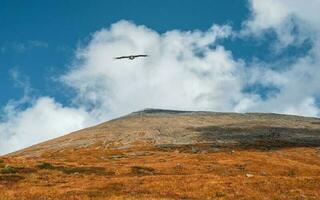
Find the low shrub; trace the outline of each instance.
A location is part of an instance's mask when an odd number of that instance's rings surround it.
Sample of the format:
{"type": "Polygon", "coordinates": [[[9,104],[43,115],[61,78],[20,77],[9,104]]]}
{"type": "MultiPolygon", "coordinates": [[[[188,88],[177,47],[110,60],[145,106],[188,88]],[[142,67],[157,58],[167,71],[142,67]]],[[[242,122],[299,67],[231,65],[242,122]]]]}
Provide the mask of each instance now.
{"type": "Polygon", "coordinates": [[[56,169],[56,167],[49,163],[44,162],[44,163],[39,164],[37,167],[40,169],[56,169]]]}
{"type": "Polygon", "coordinates": [[[289,170],[287,174],[287,176],[292,177],[294,177],[296,174],[294,170],[289,170]]]}
{"type": "Polygon", "coordinates": [[[12,174],[17,173],[17,169],[13,167],[9,166],[6,166],[2,169],[1,169],[0,173],[3,174],[12,174]]]}
{"type": "Polygon", "coordinates": [[[92,174],[101,175],[105,175],[107,174],[105,170],[105,168],[101,167],[58,167],[57,169],[62,172],[68,174],[72,174],[76,173],[83,174],[92,174]]]}
{"type": "Polygon", "coordinates": [[[57,170],[62,172],[66,174],[73,174],[77,173],[82,174],[88,174],[105,175],[112,175],[115,173],[113,172],[108,172],[102,167],[77,167],[59,166],[55,166],[49,163],[43,163],[39,165],[38,164],[38,168],[43,169],[57,170]]]}

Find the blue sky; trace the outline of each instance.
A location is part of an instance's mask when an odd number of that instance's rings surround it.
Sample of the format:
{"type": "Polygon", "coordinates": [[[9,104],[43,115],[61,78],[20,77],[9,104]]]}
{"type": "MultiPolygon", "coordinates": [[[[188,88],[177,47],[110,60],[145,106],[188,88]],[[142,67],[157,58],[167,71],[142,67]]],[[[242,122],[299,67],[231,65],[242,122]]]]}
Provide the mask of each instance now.
{"type": "MultiPolygon", "coordinates": [[[[204,0],[198,3],[191,0],[179,0],[175,1],[167,0],[159,1],[137,0],[122,0],[108,1],[98,0],[93,3],[89,1],[47,1],[35,0],[31,3],[27,1],[9,0],[11,1],[1,1],[0,12],[0,45],[2,49],[0,56],[1,92],[0,103],[4,104],[12,98],[19,98],[22,94],[21,88],[15,86],[10,75],[10,70],[15,69],[28,78],[37,95],[53,95],[61,101],[67,104],[67,97],[60,93],[59,85],[51,78],[65,71],[72,58],[77,47],[87,43],[92,33],[111,24],[123,19],[131,20],[138,24],[143,24],[159,32],[165,32],[172,29],[187,30],[199,29],[206,30],[214,23],[221,24],[229,23],[236,29],[240,28],[242,23],[249,15],[246,1],[220,0],[216,1],[204,0]],[[38,42],[44,44],[37,46],[29,43],[38,42]]],[[[237,49],[242,48],[238,52],[239,56],[250,56],[250,48],[237,46],[230,43],[231,48],[237,49]]]]}
{"type": "Polygon", "coordinates": [[[171,0],[153,1],[141,0],[93,1],[25,1],[12,0],[0,2],[0,99],[0,153],[8,152],[114,118],[136,110],[151,107],[170,109],[223,111],[234,112],[271,112],[320,117],[320,22],[317,9],[320,5],[319,0],[309,0],[307,4],[302,0],[203,0],[199,1],[187,0],[171,0]],[[137,59],[133,61],[114,61],[112,57],[133,53],[145,53],[151,55],[146,59],[137,59]]]}

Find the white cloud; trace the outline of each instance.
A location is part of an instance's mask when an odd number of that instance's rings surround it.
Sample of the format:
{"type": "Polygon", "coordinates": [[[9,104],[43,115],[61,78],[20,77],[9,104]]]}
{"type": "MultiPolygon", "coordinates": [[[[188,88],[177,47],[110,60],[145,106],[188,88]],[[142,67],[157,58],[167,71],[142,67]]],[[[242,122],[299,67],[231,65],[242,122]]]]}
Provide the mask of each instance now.
{"type": "Polygon", "coordinates": [[[251,19],[245,23],[255,32],[259,30],[271,28],[275,28],[279,26],[289,17],[295,16],[299,18],[312,26],[312,27],[317,29],[320,28],[320,19],[318,16],[320,1],[318,0],[307,0],[309,1],[301,0],[250,0],[251,13],[252,15],[251,19]]]}
{"type": "Polygon", "coordinates": [[[320,0],[314,0],[305,1],[301,0],[251,0],[251,11],[252,15],[250,19],[244,23],[244,27],[242,33],[248,36],[263,37],[265,33],[271,30],[277,34],[278,41],[274,44],[278,50],[285,50],[290,45],[303,45],[303,41],[309,40],[312,44],[310,51],[304,56],[298,59],[293,63],[290,64],[282,62],[277,63],[278,61],[267,63],[265,67],[256,66],[251,68],[253,72],[250,79],[257,79],[252,82],[258,82],[265,85],[275,85],[281,90],[276,96],[265,101],[258,100],[251,108],[253,110],[261,110],[267,112],[277,112],[294,114],[312,116],[320,116],[320,111],[316,104],[316,96],[319,96],[320,86],[320,53],[319,49],[320,33],[320,19],[318,16],[318,9],[320,6],[320,0]],[[278,71],[270,69],[270,66],[276,62],[280,69],[286,69],[278,71]]]}
{"type": "Polygon", "coordinates": [[[268,30],[272,30],[276,32],[279,42],[278,40],[277,48],[281,48],[286,47],[293,44],[301,44],[305,39],[315,36],[311,35],[320,31],[320,19],[318,15],[320,4],[320,0],[307,0],[309,1],[301,0],[249,0],[250,4],[251,12],[251,18],[244,22],[244,26],[242,32],[245,35],[252,34],[256,36],[264,35],[268,30]]]}
{"type": "Polygon", "coordinates": [[[184,32],[176,30],[167,32],[161,35],[154,31],[143,26],[138,26],[126,21],[121,21],[112,25],[110,29],[101,30],[94,34],[92,40],[86,48],[78,50],[77,56],[79,60],[69,73],[62,78],[68,85],[77,90],[78,98],[77,100],[86,105],[96,105],[95,110],[101,112],[101,116],[118,116],[132,111],[150,107],[173,109],[200,110],[224,110],[231,111],[235,105],[241,101],[243,95],[241,91],[243,71],[243,63],[232,58],[231,52],[226,51],[222,46],[217,45],[216,40],[227,37],[231,34],[231,28],[227,26],[213,26],[207,32],[195,31],[184,32]],[[114,60],[113,58],[120,55],[136,54],[145,53],[150,57],[133,60],[114,60]]]}
{"type": "Polygon", "coordinates": [[[5,121],[0,123],[0,153],[7,153],[39,142],[57,137],[71,131],[77,130],[86,126],[88,126],[89,118],[88,114],[80,108],[76,108],[64,107],[56,102],[51,97],[41,97],[32,103],[32,104],[29,108],[22,110],[18,108],[16,104],[10,103],[4,108],[5,114],[4,119],[5,121]]]}

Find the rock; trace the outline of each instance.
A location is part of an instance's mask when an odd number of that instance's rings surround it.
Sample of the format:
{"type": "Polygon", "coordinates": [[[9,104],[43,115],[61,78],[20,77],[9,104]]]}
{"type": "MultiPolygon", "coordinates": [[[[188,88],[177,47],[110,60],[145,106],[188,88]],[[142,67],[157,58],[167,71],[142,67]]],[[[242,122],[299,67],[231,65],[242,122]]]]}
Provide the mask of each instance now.
{"type": "Polygon", "coordinates": [[[246,177],[250,178],[254,176],[253,174],[249,174],[249,173],[245,175],[246,177]]]}
{"type": "Polygon", "coordinates": [[[199,149],[198,148],[193,146],[191,150],[192,153],[198,153],[199,151],[199,149]]]}
{"type": "Polygon", "coordinates": [[[220,150],[220,148],[214,147],[210,149],[214,152],[219,152],[220,150]]]}
{"type": "Polygon", "coordinates": [[[129,153],[126,155],[135,157],[138,156],[149,156],[154,154],[151,152],[141,151],[139,152],[135,152],[129,153]]]}
{"type": "Polygon", "coordinates": [[[109,157],[113,159],[114,159],[126,157],[122,154],[116,154],[109,157]]]}
{"type": "Polygon", "coordinates": [[[131,148],[133,146],[129,144],[124,144],[126,145],[123,145],[117,148],[118,149],[122,150],[131,148]]]}

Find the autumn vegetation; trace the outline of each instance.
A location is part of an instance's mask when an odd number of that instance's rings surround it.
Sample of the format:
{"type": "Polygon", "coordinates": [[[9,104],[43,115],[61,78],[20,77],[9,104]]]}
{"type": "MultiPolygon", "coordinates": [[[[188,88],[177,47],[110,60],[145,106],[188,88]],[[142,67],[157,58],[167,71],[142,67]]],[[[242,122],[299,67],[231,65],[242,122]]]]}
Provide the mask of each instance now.
{"type": "MultiPolygon", "coordinates": [[[[260,137],[252,143],[229,143],[225,140],[225,145],[212,142],[206,143],[202,142],[178,143],[157,143],[158,139],[151,135],[156,141],[141,139],[126,143],[124,139],[120,141],[117,137],[117,145],[109,146],[99,139],[86,145],[78,140],[74,140],[77,146],[71,142],[70,138],[83,138],[87,140],[92,131],[97,139],[102,135],[97,130],[109,135],[117,132],[115,127],[120,125],[118,120],[97,126],[92,129],[86,129],[87,135],[82,132],[58,139],[60,141],[69,140],[70,145],[61,145],[58,149],[54,140],[11,154],[0,157],[0,200],[24,199],[28,200],[55,199],[63,200],[76,199],[143,199],[147,200],[160,199],[176,200],[183,199],[197,200],[208,199],[254,199],[258,200],[269,199],[320,199],[320,149],[316,143],[292,143],[286,140],[281,140],[281,136],[272,136],[267,132],[263,132],[272,138],[260,137]]],[[[169,116],[153,116],[143,121],[135,116],[120,120],[122,127],[129,131],[138,130],[141,136],[143,132],[149,137],[148,129],[136,129],[129,124],[132,123],[138,126],[137,120],[141,120],[143,126],[149,120],[155,120],[162,121],[169,116]]],[[[202,117],[202,124],[190,121],[195,116],[188,116],[186,130],[197,133],[199,127],[189,127],[199,125],[208,127],[206,123],[224,128],[220,132],[226,131],[225,126],[221,125],[224,116],[212,118],[208,121],[202,117]],[[213,121],[218,119],[219,123],[213,121]]],[[[312,129],[310,134],[320,134],[317,129],[320,125],[313,123],[315,119],[306,119],[294,118],[293,123],[297,126],[303,123],[305,128],[312,129]]],[[[239,118],[234,120],[241,123],[242,129],[245,123],[252,128],[258,123],[259,127],[263,125],[264,117],[261,122],[254,121],[250,118],[243,120],[239,118]]],[[[162,134],[168,135],[172,133],[177,134],[172,128],[178,121],[167,123],[163,123],[162,134]]],[[[276,119],[282,128],[287,126],[291,119],[276,119]]],[[[175,116],[175,120],[185,120],[186,116],[175,116]]],[[[241,132],[241,128],[236,130],[232,129],[230,133],[241,132]]],[[[227,124],[230,124],[230,116],[228,116],[227,124]]],[[[206,134],[212,130],[205,130],[206,134]]],[[[177,125],[177,130],[182,129],[177,125]]]]}

